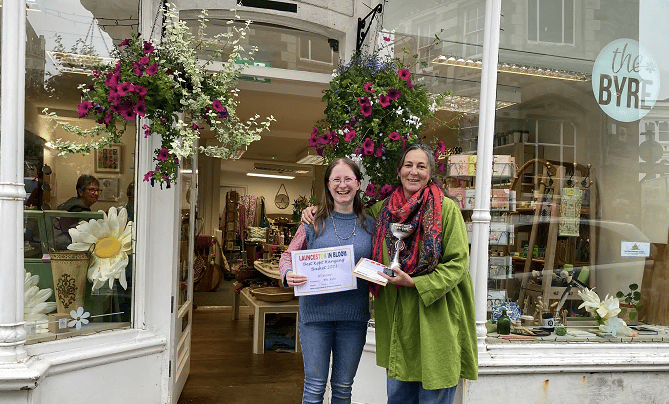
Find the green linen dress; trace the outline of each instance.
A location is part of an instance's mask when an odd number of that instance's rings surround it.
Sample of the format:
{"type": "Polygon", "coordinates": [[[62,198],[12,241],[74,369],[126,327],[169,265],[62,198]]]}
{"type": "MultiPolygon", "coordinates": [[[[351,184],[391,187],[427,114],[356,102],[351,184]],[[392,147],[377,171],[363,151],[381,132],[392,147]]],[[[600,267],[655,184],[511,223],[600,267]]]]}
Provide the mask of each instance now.
{"type": "MultiPolygon", "coordinates": [[[[389,377],[402,381],[422,382],[425,389],[433,390],[455,386],[460,378],[476,380],[478,366],[473,285],[468,265],[468,244],[465,226],[460,210],[453,201],[442,197],[442,242],[439,263],[433,272],[413,278],[416,288],[397,287],[389,283],[381,288],[374,302],[376,338],[376,364],[387,369],[389,377]]],[[[383,205],[380,201],[368,210],[375,218],[383,205]]],[[[383,249],[384,264],[388,265],[390,261],[385,243],[383,249]]]]}

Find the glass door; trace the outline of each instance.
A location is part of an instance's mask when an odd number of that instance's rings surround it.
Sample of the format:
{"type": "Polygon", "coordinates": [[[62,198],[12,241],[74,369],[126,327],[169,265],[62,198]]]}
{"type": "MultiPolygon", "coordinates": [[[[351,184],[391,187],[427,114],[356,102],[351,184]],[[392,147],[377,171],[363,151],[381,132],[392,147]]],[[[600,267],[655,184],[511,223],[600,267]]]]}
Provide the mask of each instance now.
{"type": "Polygon", "coordinates": [[[190,370],[190,349],[191,343],[193,299],[193,272],[195,233],[195,221],[197,197],[197,156],[183,159],[178,184],[180,197],[179,208],[180,219],[179,262],[176,279],[177,284],[172,298],[173,304],[174,342],[171,354],[170,373],[172,377],[172,403],[176,404],[178,400],[190,370]]]}

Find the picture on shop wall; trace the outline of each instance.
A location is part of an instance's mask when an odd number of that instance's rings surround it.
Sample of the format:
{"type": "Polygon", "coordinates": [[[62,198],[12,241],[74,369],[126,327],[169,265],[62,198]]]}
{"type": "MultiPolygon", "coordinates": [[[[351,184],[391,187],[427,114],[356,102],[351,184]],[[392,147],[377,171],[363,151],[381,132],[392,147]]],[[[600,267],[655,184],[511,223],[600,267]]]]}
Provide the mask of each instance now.
{"type": "Polygon", "coordinates": [[[119,178],[109,178],[99,177],[100,192],[99,196],[98,201],[104,202],[105,201],[114,202],[118,200],[119,182],[119,178]]]}
{"type": "Polygon", "coordinates": [[[121,171],[121,145],[115,145],[113,146],[104,147],[95,151],[95,172],[120,173],[121,171]]]}

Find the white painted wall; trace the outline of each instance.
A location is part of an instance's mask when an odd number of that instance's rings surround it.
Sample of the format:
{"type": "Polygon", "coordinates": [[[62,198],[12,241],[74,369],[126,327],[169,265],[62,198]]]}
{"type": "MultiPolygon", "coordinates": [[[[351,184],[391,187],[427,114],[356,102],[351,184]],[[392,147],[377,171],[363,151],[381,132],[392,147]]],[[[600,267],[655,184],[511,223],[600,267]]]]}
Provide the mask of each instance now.
{"type": "MultiPolygon", "coordinates": [[[[311,193],[312,178],[308,177],[297,177],[294,179],[279,179],[256,177],[250,177],[240,173],[226,172],[222,172],[220,178],[221,186],[247,186],[248,195],[261,196],[265,198],[266,214],[281,214],[290,217],[293,211],[292,202],[301,195],[309,197],[311,193]],[[285,185],[291,204],[285,209],[278,209],[274,203],[274,199],[282,183],[285,185]]],[[[219,214],[222,215],[225,207],[222,203],[225,201],[225,193],[220,196],[221,205],[219,208],[219,214]]]]}

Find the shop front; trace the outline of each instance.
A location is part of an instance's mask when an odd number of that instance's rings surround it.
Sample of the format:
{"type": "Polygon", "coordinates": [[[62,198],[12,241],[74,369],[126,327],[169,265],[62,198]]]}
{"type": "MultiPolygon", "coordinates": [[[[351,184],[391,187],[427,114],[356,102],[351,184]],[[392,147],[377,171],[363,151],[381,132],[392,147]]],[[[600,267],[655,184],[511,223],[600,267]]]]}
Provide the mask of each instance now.
{"type": "MultiPolygon", "coordinates": [[[[464,403],[497,402],[663,402],[669,366],[668,266],[669,201],[669,58],[662,44],[669,38],[669,7],[659,0],[616,2],[573,0],[455,0],[439,2],[384,3],[365,42],[371,47],[380,43],[390,54],[414,56],[413,75],[433,93],[450,93],[438,107],[437,121],[422,134],[446,143],[441,158],[446,193],[459,203],[470,235],[470,267],[475,286],[479,365],[479,380],[461,382],[457,400],[464,403]],[[504,309],[513,322],[510,333],[498,332],[496,321],[504,309]],[[615,295],[627,306],[618,314],[607,305],[615,295]],[[582,306],[586,288],[597,294],[592,306],[582,306]],[[630,328],[609,320],[622,318],[630,328]]],[[[211,157],[181,161],[177,182],[168,188],[153,187],[142,179],[155,165],[151,152],[161,144],[142,130],[143,121],[128,126],[121,143],[84,155],[59,155],[51,146],[56,139],[74,140],[42,112],[47,107],[67,122],[93,126],[95,121],[78,119],[79,85],[91,79],[84,73],[111,56],[109,49],[134,33],[157,39],[160,1],[126,0],[104,8],[98,2],[74,1],[35,1],[4,1],[2,9],[2,133],[0,153],[0,223],[5,230],[0,236],[0,354],[0,403],[109,401],[176,402],[189,370],[195,209],[205,212],[205,231],[225,230],[217,217],[228,191],[243,189],[273,201],[275,194],[317,194],[321,166],[310,167],[299,185],[252,180],[242,173],[266,156],[251,147],[245,158],[221,164],[211,157]],[[68,271],[62,284],[59,268],[71,269],[82,256],[88,268],[90,255],[60,257],[54,252],[67,250],[67,222],[112,222],[118,243],[131,236],[133,251],[99,249],[107,265],[128,259],[112,276],[84,280],[83,295],[69,297],[77,278],[68,271]],[[90,210],[63,212],[70,198],[80,199],[90,210]]],[[[337,57],[347,60],[356,48],[356,22],[370,11],[361,2],[326,6],[296,1],[287,9],[264,9],[238,3],[238,16],[258,22],[249,42],[260,50],[240,87],[257,105],[284,95],[300,99],[303,113],[326,86],[337,57]]],[[[385,371],[375,365],[375,330],[371,326],[353,391],[354,403],[385,403],[385,371]]],[[[280,164],[291,162],[279,154],[298,142],[307,150],[309,134],[279,120],[268,135],[280,164]]],[[[234,2],[182,2],[178,4],[183,19],[194,23],[200,8],[208,8],[211,21],[229,20],[234,2]]],[[[95,248],[100,241],[92,230],[87,242],[95,248]]]]}

